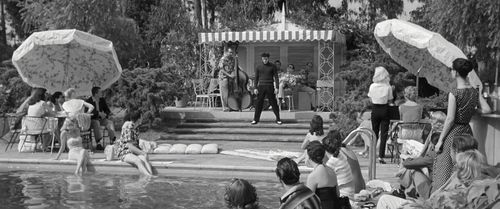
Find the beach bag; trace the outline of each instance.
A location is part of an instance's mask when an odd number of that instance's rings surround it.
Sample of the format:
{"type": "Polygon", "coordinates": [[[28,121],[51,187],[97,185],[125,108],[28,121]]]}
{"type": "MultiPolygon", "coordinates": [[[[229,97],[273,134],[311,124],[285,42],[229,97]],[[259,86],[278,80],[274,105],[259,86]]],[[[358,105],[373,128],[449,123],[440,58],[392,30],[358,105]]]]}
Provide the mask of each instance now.
{"type": "Polygon", "coordinates": [[[119,159],[118,158],[117,153],[117,147],[114,145],[107,145],[104,151],[106,161],[110,161],[119,159]]]}

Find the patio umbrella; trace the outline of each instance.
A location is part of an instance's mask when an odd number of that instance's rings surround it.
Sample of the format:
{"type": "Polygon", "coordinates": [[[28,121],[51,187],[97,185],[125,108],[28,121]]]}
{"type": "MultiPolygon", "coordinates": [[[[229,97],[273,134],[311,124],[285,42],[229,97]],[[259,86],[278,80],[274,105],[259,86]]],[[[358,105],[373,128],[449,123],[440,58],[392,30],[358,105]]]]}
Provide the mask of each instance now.
{"type": "MultiPolygon", "coordinates": [[[[422,27],[412,23],[396,19],[392,19],[378,23],[375,28],[374,33],[376,39],[385,52],[389,54],[393,60],[414,74],[425,77],[430,84],[440,89],[448,92],[455,87],[455,82],[448,70],[452,67],[452,62],[458,58],[463,58],[467,59],[466,55],[457,47],[445,39],[439,34],[428,30],[422,27]]],[[[482,85],[480,80],[474,70],[468,76],[469,81],[474,88],[482,85]]]]}
{"type": "Polygon", "coordinates": [[[94,35],[73,29],[66,30],[55,30],[39,32],[34,33],[24,41],[14,53],[12,59],[14,65],[18,71],[24,82],[33,87],[39,87],[46,88],[48,92],[63,91],[69,88],[75,88],[78,95],[90,95],[92,86],[97,86],[103,89],[110,87],[112,83],[118,80],[122,71],[112,42],[94,35]]]}

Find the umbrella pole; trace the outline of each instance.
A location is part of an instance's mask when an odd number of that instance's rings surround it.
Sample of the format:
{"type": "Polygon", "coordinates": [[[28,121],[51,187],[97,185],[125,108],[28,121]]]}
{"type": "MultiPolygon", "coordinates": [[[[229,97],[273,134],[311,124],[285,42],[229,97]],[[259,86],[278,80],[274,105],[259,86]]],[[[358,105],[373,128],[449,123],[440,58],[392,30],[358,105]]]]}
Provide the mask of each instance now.
{"type": "Polygon", "coordinates": [[[499,69],[500,63],[500,53],[499,55],[500,50],[496,52],[496,60],[497,58],[496,63],[497,61],[496,67],[495,80],[495,84],[498,84],[499,69]]]}
{"type": "Polygon", "coordinates": [[[416,85],[417,91],[417,100],[419,97],[419,91],[420,93],[419,86],[419,75],[421,68],[422,70],[422,65],[417,71],[416,85]]]}

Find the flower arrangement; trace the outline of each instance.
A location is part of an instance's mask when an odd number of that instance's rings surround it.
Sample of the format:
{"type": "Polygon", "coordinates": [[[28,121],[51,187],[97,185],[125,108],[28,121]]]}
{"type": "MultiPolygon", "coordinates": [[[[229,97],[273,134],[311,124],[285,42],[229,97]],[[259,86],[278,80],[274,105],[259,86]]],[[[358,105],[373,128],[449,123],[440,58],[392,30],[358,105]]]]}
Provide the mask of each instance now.
{"type": "Polygon", "coordinates": [[[279,81],[280,79],[280,83],[284,83],[284,88],[292,88],[296,86],[298,85],[296,84],[300,84],[300,80],[302,79],[302,76],[298,75],[290,74],[292,73],[284,73],[284,74],[280,76],[279,81]]]}

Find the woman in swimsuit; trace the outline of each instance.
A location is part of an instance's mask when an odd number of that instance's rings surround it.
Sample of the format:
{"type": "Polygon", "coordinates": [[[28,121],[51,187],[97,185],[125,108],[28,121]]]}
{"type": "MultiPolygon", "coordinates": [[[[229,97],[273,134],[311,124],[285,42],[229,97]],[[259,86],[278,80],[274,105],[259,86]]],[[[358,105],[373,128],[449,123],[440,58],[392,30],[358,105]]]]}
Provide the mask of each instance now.
{"type": "Polygon", "coordinates": [[[337,176],[334,170],[323,163],[325,158],[325,149],[323,145],[318,141],[311,141],[307,147],[307,152],[309,159],[309,164],[314,168],[312,172],[308,175],[306,185],[318,196],[321,201],[322,207],[324,209],[336,209],[340,207],[339,200],[339,190],[337,184],[337,176]]]}

